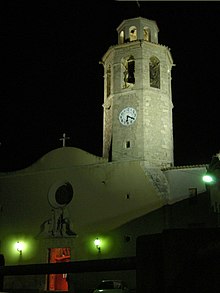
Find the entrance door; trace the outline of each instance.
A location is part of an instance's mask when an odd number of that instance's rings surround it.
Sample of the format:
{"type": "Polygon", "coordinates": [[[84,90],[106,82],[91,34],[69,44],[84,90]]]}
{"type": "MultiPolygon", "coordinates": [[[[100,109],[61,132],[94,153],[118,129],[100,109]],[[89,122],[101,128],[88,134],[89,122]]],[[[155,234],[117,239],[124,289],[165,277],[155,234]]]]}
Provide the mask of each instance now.
{"type": "MultiPolygon", "coordinates": [[[[63,273],[65,274],[50,274],[48,277],[48,286],[47,286],[49,291],[68,291],[68,285],[67,278],[67,274],[63,273]]],[[[49,248],[49,263],[53,263],[68,262],[70,261],[70,248],[49,248]]]]}

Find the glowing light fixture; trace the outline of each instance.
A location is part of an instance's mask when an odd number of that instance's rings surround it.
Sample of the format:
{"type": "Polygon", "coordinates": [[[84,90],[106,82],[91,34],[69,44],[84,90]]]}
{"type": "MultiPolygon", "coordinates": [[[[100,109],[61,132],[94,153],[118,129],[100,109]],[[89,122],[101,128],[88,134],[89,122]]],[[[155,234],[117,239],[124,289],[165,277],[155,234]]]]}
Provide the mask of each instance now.
{"type": "Polygon", "coordinates": [[[20,253],[18,254],[22,255],[23,245],[22,243],[18,241],[16,244],[16,250],[20,253]]]}
{"type": "Polygon", "coordinates": [[[214,181],[214,180],[213,176],[212,176],[208,174],[207,174],[202,177],[202,178],[205,183],[213,183],[214,181]]]}
{"type": "Polygon", "coordinates": [[[101,242],[99,238],[96,238],[94,242],[95,245],[99,253],[101,252],[101,247],[100,246],[101,242]]]}

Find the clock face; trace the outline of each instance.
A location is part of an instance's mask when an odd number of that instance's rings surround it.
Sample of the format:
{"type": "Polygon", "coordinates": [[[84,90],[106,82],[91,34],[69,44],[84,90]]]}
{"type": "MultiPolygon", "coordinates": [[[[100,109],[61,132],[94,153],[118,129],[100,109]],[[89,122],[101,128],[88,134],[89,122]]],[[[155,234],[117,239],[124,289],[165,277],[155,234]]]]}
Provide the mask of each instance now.
{"type": "Polygon", "coordinates": [[[121,123],[122,124],[128,126],[134,123],[137,117],[137,113],[135,109],[131,107],[127,107],[125,108],[120,112],[119,116],[119,120],[121,123]]]}

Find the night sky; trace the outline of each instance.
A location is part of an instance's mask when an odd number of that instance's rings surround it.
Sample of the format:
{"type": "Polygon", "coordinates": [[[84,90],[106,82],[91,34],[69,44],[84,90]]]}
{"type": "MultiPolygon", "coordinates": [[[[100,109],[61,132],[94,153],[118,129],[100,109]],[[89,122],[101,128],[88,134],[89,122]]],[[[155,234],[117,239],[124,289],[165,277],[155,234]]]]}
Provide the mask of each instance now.
{"type": "Polygon", "coordinates": [[[110,46],[117,44],[117,28],[124,19],[141,16],[156,21],[159,28],[159,43],[170,48],[175,66],[172,70],[172,97],[173,101],[174,151],[175,166],[209,163],[212,156],[220,150],[219,136],[220,62],[219,44],[220,36],[220,2],[202,1],[203,2],[179,1],[138,1],[12,1],[8,0],[1,13],[1,46],[4,52],[1,56],[1,70],[3,78],[1,79],[0,120],[0,171],[13,171],[27,167],[47,153],[62,146],[60,139],[64,131],[70,138],[65,145],[79,148],[98,156],[102,156],[103,94],[103,66],[98,63],[110,46]]]}

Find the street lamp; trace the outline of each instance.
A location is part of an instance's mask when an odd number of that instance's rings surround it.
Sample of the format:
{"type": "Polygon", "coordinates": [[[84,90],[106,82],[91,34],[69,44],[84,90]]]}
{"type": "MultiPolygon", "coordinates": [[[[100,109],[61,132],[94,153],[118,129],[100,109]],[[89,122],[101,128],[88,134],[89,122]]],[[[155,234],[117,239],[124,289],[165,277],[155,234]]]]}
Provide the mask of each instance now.
{"type": "Polygon", "coordinates": [[[203,176],[202,179],[205,183],[213,183],[215,181],[213,176],[209,174],[207,174],[203,176]]]}

